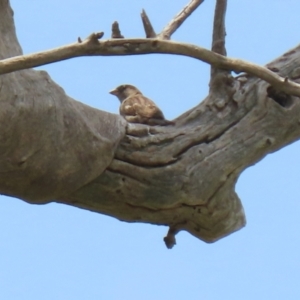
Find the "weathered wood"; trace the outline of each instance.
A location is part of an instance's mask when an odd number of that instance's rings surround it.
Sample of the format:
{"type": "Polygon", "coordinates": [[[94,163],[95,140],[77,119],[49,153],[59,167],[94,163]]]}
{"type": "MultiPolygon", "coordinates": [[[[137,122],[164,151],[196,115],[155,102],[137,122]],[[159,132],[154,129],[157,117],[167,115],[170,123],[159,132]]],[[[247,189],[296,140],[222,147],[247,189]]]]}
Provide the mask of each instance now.
{"type": "Polygon", "coordinates": [[[173,19],[169,22],[158,36],[163,39],[170,39],[171,35],[176,31],[189,16],[205,1],[203,0],[191,0],[173,19]]]}
{"type": "MultiPolygon", "coordinates": [[[[213,242],[245,226],[245,216],[241,202],[235,191],[235,184],[241,172],[267,155],[300,138],[300,103],[298,97],[289,96],[289,101],[282,106],[276,102],[276,93],[269,97],[267,91],[269,84],[250,75],[242,75],[232,79],[228,74],[217,78],[224,83],[219,93],[215,90],[196,107],[185,113],[176,120],[176,126],[162,127],[152,127],[136,124],[127,124],[118,116],[89,107],[70,98],[42,71],[26,70],[0,76],[0,170],[0,192],[34,203],[58,202],[105,214],[129,222],[140,222],[170,226],[171,232],[186,230],[203,241],[213,242]]],[[[22,54],[16,38],[11,13],[6,0],[0,0],[0,57],[5,58],[22,54]]],[[[269,69],[283,77],[297,79],[300,62],[300,46],[267,65],[269,69]]]]}
{"type": "MultiPolygon", "coordinates": [[[[45,71],[25,70],[0,76],[0,101],[1,105],[0,114],[0,193],[20,198],[33,203],[46,203],[64,194],[70,193],[99,176],[110,163],[120,139],[124,136],[126,123],[120,116],[97,110],[72,99],[67,96],[61,87],[54,83],[45,71]]],[[[0,57],[5,58],[22,54],[16,36],[13,24],[12,12],[6,1],[0,0],[0,57]]]]}
{"type": "MultiPolygon", "coordinates": [[[[260,160],[265,156],[298,139],[300,135],[300,103],[298,97],[292,97],[289,107],[283,107],[267,96],[266,90],[269,85],[262,81],[245,75],[236,79],[234,83],[234,91],[228,103],[222,103],[222,99],[208,98],[178,120],[176,128],[160,128],[158,133],[153,132],[143,137],[127,136],[120,145],[112,163],[100,177],[68,197],[63,202],[70,202],[74,205],[100,212],[131,222],[137,221],[174,227],[185,230],[207,242],[212,242],[237,230],[245,225],[245,217],[242,205],[234,190],[237,178],[244,169],[260,160]]],[[[272,64],[281,69],[281,75],[286,76],[292,71],[296,63],[300,66],[300,54],[297,61],[294,56],[285,56],[284,62],[272,64]]]]}

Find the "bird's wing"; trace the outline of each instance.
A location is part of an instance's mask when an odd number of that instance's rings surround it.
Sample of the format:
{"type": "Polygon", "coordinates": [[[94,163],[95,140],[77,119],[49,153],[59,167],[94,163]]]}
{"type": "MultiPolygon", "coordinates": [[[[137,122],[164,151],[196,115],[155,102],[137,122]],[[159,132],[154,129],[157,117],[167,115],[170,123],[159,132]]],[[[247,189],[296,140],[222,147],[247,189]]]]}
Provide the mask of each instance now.
{"type": "MultiPolygon", "coordinates": [[[[123,101],[120,107],[120,113],[121,115],[126,116],[130,115],[131,116],[135,116],[136,114],[136,108],[134,106],[134,101],[132,101],[133,99],[130,101],[130,98],[127,98],[127,99],[123,101]]],[[[132,98],[134,98],[133,96],[132,98]]]]}
{"type": "Polygon", "coordinates": [[[136,95],[134,96],[129,97],[125,100],[124,100],[120,108],[120,111],[121,115],[138,115],[143,118],[144,118],[164,119],[164,116],[162,112],[156,105],[153,101],[149,99],[142,95],[136,95]]]}

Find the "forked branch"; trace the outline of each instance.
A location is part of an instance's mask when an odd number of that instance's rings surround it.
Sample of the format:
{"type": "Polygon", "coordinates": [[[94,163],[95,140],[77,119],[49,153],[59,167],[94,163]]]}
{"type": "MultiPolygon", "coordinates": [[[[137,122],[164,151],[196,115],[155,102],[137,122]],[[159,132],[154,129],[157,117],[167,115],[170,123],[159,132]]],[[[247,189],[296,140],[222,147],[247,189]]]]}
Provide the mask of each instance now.
{"type": "Polygon", "coordinates": [[[198,6],[204,2],[204,0],[192,0],[169,22],[158,36],[159,38],[164,39],[170,39],[171,36],[182,24],[198,7],[198,6]]]}
{"type": "Polygon", "coordinates": [[[204,0],[191,0],[171,21],[167,24],[160,34],[157,35],[154,30],[149,18],[146,13],[145,10],[142,11],[141,16],[144,28],[146,35],[147,38],[156,38],[161,39],[168,40],[172,37],[171,36],[182,24],[198,7],[200,4],[204,2],[204,0]]]}
{"type": "MultiPolygon", "coordinates": [[[[277,89],[300,96],[300,85],[277,75],[287,76],[291,79],[299,78],[300,46],[269,65],[270,70],[250,63],[225,57],[223,49],[218,53],[192,45],[173,42],[159,38],[137,39],[120,39],[121,33],[115,22],[113,40],[99,41],[103,33],[92,34],[86,39],[64,47],[36,54],[11,58],[0,62],[0,72],[5,73],[79,56],[98,55],[130,55],[154,53],[165,53],[190,56],[213,65],[221,75],[229,70],[244,71],[272,83],[271,89],[265,82],[244,76],[234,81],[234,90],[226,106],[217,104],[217,97],[211,94],[200,104],[177,118],[176,125],[169,129],[159,126],[151,128],[142,124],[127,124],[122,117],[92,108],[72,99],[43,72],[18,72],[11,76],[1,76],[1,84],[4,88],[0,95],[3,104],[2,121],[5,131],[2,140],[3,160],[1,174],[1,192],[8,195],[17,196],[31,203],[46,203],[52,200],[97,212],[130,222],[140,222],[171,226],[168,234],[164,240],[168,248],[174,247],[176,233],[182,229],[207,242],[213,242],[245,226],[245,217],[243,207],[234,189],[238,177],[245,168],[300,137],[300,102],[281,93],[277,89]],[[13,136],[20,146],[15,152],[15,143],[7,142],[7,136],[13,136]],[[36,134],[42,138],[36,139],[36,134]]],[[[214,41],[225,39],[225,27],[219,28],[215,25],[214,41]]],[[[215,11],[224,18],[225,8],[215,11]]],[[[19,49],[15,40],[11,49],[19,49]]],[[[14,40],[13,26],[9,26],[12,35],[14,40]]],[[[12,39],[4,35],[4,42],[12,39]]],[[[0,9],[0,15],[9,10],[0,9]]],[[[3,56],[7,57],[5,46],[3,56]]]]}
{"type": "MultiPolygon", "coordinates": [[[[217,0],[215,12],[212,51],[190,44],[175,42],[160,38],[134,39],[124,39],[120,31],[118,23],[114,22],[112,29],[112,40],[98,40],[103,37],[103,32],[92,34],[83,41],[79,38],[77,43],[37,53],[9,58],[0,61],[0,75],[24,69],[31,68],[80,56],[111,56],[132,55],[149,54],[154,53],[180,55],[195,58],[209,64],[216,70],[220,69],[238,72],[245,72],[264,80],[274,86],[278,91],[282,91],[288,94],[300,97],[300,85],[294,82],[281,77],[267,68],[241,60],[225,57],[226,53],[225,46],[225,16],[227,0],[217,0]]],[[[204,0],[192,0],[165,28],[159,36],[169,37],[183,22],[204,0]]],[[[142,16],[147,36],[154,36],[155,32],[144,10],[142,16]]]]}

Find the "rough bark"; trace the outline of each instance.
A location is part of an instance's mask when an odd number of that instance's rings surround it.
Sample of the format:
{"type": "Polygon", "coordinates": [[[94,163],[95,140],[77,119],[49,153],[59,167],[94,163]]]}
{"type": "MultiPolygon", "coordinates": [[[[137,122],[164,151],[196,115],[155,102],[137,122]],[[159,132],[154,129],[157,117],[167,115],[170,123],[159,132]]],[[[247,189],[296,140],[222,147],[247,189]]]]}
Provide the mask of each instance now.
{"type": "MultiPolygon", "coordinates": [[[[265,156],[298,139],[300,135],[300,105],[298,97],[282,94],[263,80],[245,74],[234,78],[227,72],[222,72],[215,76],[213,84],[222,86],[220,90],[212,88],[209,95],[196,107],[185,113],[176,120],[176,126],[162,127],[152,127],[136,124],[128,124],[118,116],[89,107],[70,98],[43,71],[25,70],[0,76],[0,99],[1,103],[0,120],[1,127],[0,134],[0,193],[23,199],[31,203],[43,203],[54,201],[109,215],[124,221],[139,222],[170,226],[170,232],[166,242],[172,247],[174,234],[180,230],[186,230],[203,241],[213,242],[245,226],[245,214],[240,200],[235,191],[235,184],[239,175],[244,169],[260,160],[265,156]]],[[[0,0],[0,55],[2,59],[21,54],[21,50],[16,38],[12,15],[7,0],[0,0]]],[[[285,78],[297,79],[300,66],[300,46],[267,65],[270,69],[285,78]]]]}
{"type": "MultiPolygon", "coordinates": [[[[68,97],[60,86],[54,83],[45,71],[24,70],[0,76],[0,100],[1,104],[0,117],[1,130],[0,135],[0,189],[1,193],[20,198],[33,203],[44,203],[60,197],[74,191],[99,176],[111,162],[116,148],[125,131],[125,122],[120,116],[97,110],[74,100],[68,97]]],[[[12,16],[12,12],[6,0],[0,0],[0,55],[1,59],[22,54],[21,49],[17,41],[12,16]]]]}

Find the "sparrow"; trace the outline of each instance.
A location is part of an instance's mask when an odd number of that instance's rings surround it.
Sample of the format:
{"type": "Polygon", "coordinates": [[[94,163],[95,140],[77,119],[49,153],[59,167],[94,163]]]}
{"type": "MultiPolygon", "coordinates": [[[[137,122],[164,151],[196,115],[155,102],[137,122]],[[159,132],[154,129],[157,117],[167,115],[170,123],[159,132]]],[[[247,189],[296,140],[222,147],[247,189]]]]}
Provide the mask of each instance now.
{"type": "Polygon", "coordinates": [[[127,84],[123,84],[110,91],[109,93],[116,96],[119,100],[121,104],[119,109],[120,113],[128,122],[133,123],[138,123],[150,125],[154,126],[157,125],[163,126],[170,125],[174,124],[174,122],[166,120],[162,112],[153,101],[143,95],[139,89],[132,85],[127,84]]]}

